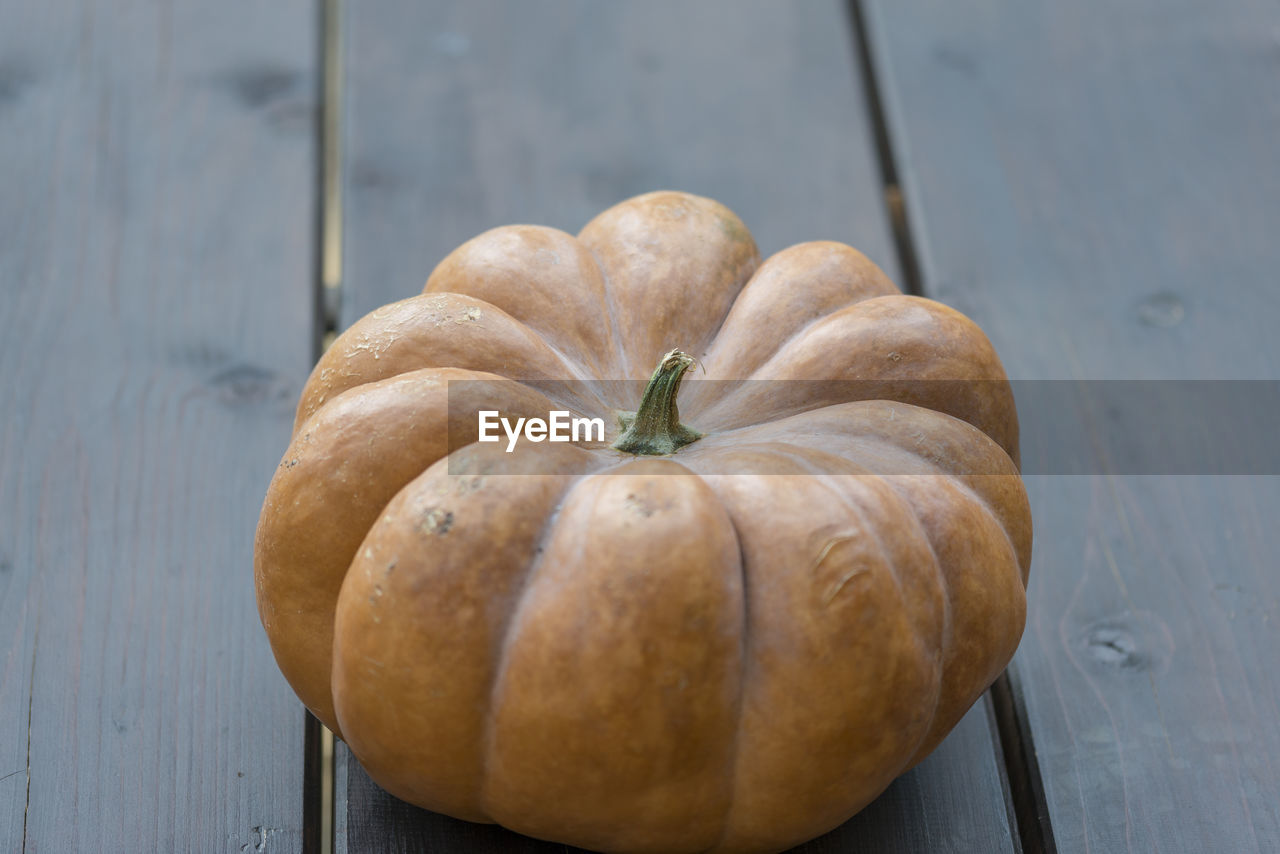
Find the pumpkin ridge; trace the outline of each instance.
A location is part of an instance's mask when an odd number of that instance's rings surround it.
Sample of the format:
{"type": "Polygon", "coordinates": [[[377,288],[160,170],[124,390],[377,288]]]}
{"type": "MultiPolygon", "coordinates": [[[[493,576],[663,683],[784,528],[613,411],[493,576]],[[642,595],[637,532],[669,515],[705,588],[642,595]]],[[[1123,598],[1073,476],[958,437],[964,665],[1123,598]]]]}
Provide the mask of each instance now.
{"type": "MultiPolygon", "coordinates": [[[[940,683],[942,672],[942,655],[937,651],[945,643],[946,631],[949,621],[949,592],[936,554],[914,507],[894,489],[891,482],[895,476],[870,473],[866,475],[838,475],[870,478],[890,489],[902,502],[903,509],[920,527],[915,533],[918,540],[926,545],[932,557],[939,588],[942,607],[942,624],[939,628],[939,643],[931,643],[922,635],[918,620],[913,619],[911,623],[920,653],[928,654],[930,647],[936,647],[933,656],[937,661],[940,683]]],[[[854,503],[834,481],[835,475],[819,470],[814,466],[814,473],[824,482],[830,483],[841,504],[860,520],[889,566],[895,568],[890,574],[893,578],[899,594],[905,599],[908,593],[897,570],[898,563],[890,558],[890,554],[880,533],[880,526],[871,522],[863,508],[854,503]]],[[[930,718],[936,714],[937,702],[936,697],[930,718]]],[[[921,739],[929,732],[926,727],[921,739]]]]}
{"type": "MultiPolygon", "coordinates": [[[[919,540],[923,542],[932,558],[935,579],[938,584],[942,606],[942,617],[939,642],[930,646],[921,635],[921,630],[917,620],[910,621],[917,647],[916,656],[926,656],[933,661],[935,676],[933,681],[932,701],[928,704],[929,714],[920,729],[919,737],[906,755],[902,763],[893,773],[892,779],[897,779],[916,763],[921,748],[927,741],[932,732],[941,705],[943,680],[945,673],[945,658],[944,651],[949,638],[950,616],[950,592],[935,551],[916,514],[915,508],[902,498],[907,510],[920,526],[919,540]]],[[[886,556],[886,562],[892,569],[890,573],[901,597],[905,601],[906,593],[897,570],[897,563],[888,559],[888,554],[877,527],[868,523],[862,510],[852,505],[840,490],[836,490],[842,504],[852,510],[862,521],[881,553],[886,556]]],[[[883,482],[892,478],[872,474],[877,480],[883,482]]]]}
{"type": "MultiPolygon", "coordinates": [[[[872,299],[879,299],[883,297],[869,297],[860,299],[855,299],[847,303],[834,307],[830,310],[811,319],[793,331],[784,339],[778,342],[771,355],[765,359],[745,377],[724,378],[730,380],[749,380],[762,369],[770,364],[784,350],[795,340],[805,335],[814,327],[842,312],[855,307],[872,299]]],[[[715,344],[715,337],[711,343],[715,344]]],[[[718,339],[719,329],[716,336],[718,339]]]]}
{"type": "MultiPolygon", "coordinates": [[[[540,348],[551,357],[540,372],[518,376],[507,376],[491,369],[487,371],[512,380],[543,380],[563,382],[569,376],[583,381],[592,379],[578,364],[550,345],[541,333],[501,308],[471,295],[448,292],[433,292],[413,296],[368,313],[341,334],[317,362],[302,389],[294,423],[295,436],[305,420],[334,397],[352,388],[425,368],[456,368],[466,370],[485,370],[472,365],[484,362],[462,341],[454,343],[452,349],[463,352],[468,358],[445,364],[428,352],[426,359],[413,350],[427,348],[441,338],[437,331],[443,324],[483,321],[487,312],[499,318],[502,324],[519,335],[516,345],[508,350],[483,354],[503,367],[515,356],[522,356],[521,344],[535,352],[540,348]],[[453,301],[469,304],[468,310],[457,319],[443,318],[434,320],[428,316],[433,309],[432,301],[439,305],[453,301]],[[396,325],[390,329],[381,321],[390,316],[396,325]],[[372,359],[362,357],[360,353],[372,353],[372,359]]],[[[602,411],[610,409],[588,384],[583,382],[602,411]]],[[[489,334],[486,340],[505,340],[500,336],[489,334]]]]}
{"type": "MultiPolygon", "coordinates": [[[[821,408],[808,398],[786,393],[789,385],[800,382],[890,385],[887,395],[860,397],[855,400],[882,399],[911,404],[967,421],[1005,448],[1016,463],[1017,431],[1011,389],[989,341],[974,322],[939,302],[902,294],[869,298],[811,321],[714,404],[690,407],[691,416],[704,418],[708,428],[747,426],[761,421],[742,422],[745,417],[770,419],[775,410],[786,417],[821,408]],[[866,353],[863,338],[877,335],[876,314],[885,312],[887,306],[917,307],[933,325],[952,324],[964,337],[962,347],[937,335],[938,330],[913,330],[906,340],[919,350],[912,361],[927,364],[940,357],[951,364],[949,373],[962,370],[964,374],[931,376],[928,370],[915,372],[916,376],[905,375],[897,366],[896,351],[885,354],[888,358],[868,361],[859,357],[866,353]],[[848,359],[817,365],[817,376],[795,377],[798,367],[816,358],[811,346],[802,342],[820,326],[831,326],[843,349],[852,354],[848,359]],[[948,395],[944,401],[929,400],[911,392],[934,392],[931,383],[955,383],[964,395],[948,395]]],[[[855,401],[847,399],[827,401],[826,406],[855,401]]]]}
{"type": "MultiPolygon", "coordinates": [[[[529,330],[531,334],[542,342],[563,364],[568,370],[569,377],[547,378],[519,377],[499,375],[511,381],[524,383],[531,380],[568,386],[577,385],[590,390],[602,413],[617,409],[601,398],[594,387],[594,382],[608,378],[595,376],[578,362],[577,358],[567,353],[550,339],[541,331],[526,323],[519,317],[506,312],[509,317],[529,330]]],[[[440,291],[431,294],[460,296],[481,301],[469,295],[440,291]]],[[[500,307],[494,306],[495,311],[504,311],[500,307]]]]}
{"type": "MultiPolygon", "coordinates": [[[[479,764],[479,717],[457,714],[456,700],[481,697],[490,664],[482,645],[469,645],[471,651],[454,660],[459,679],[429,679],[405,688],[419,693],[415,702],[388,705],[382,698],[400,689],[407,664],[412,669],[418,641],[434,645],[442,639],[494,637],[510,602],[510,591],[520,583],[527,552],[519,545],[537,532],[519,521],[519,514],[498,506],[494,515],[484,511],[513,489],[545,506],[555,497],[556,481],[525,477],[511,489],[492,479],[505,461],[501,450],[482,448],[465,456],[465,475],[450,475],[448,461],[443,459],[403,490],[370,530],[348,574],[335,617],[334,694],[351,747],[381,785],[409,800],[439,797],[442,777],[450,779],[444,802],[427,800],[434,809],[450,809],[473,820],[484,820],[476,798],[479,764]],[[473,545],[492,544],[489,561],[479,575],[458,562],[460,539],[473,545]],[[441,764],[416,782],[406,778],[402,757],[409,754],[441,764]],[[379,734],[387,724],[405,727],[391,744],[379,734]],[[440,698],[454,692],[452,701],[437,702],[422,694],[423,689],[440,698]],[[442,743],[435,724],[453,736],[442,743]],[[415,619],[416,615],[434,614],[431,620],[415,619]]],[[[562,468],[590,463],[589,455],[567,448],[556,456],[562,468]]],[[[430,667],[442,660],[431,654],[430,667]]]]}
{"type": "MultiPolygon", "coordinates": [[[[953,642],[952,591],[940,558],[931,538],[926,534],[922,539],[933,558],[934,571],[943,592],[943,622],[941,639],[934,654],[941,674],[943,670],[947,651],[953,642]]],[[[899,773],[904,773],[914,767],[930,755],[932,749],[920,750],[929,743],[941,705],[941,689],[934,704],[929,723],[915,753],[899,773]]],[[[910,507],[917,522],[923,530],[924,523],[919,517],[919,511],[900,488],[900,483],[893,478],[886,478],[887,485],[910,507]]],[[[954,477],[950,477],[951,482],[966,491],[995,518],[1000,529],[1007,531],[983,499],[954,477]]],[[[925,476],[947,476],[941,474],[925,476]]]]}
{"type": "Polygon", "coordinates": [[[739,696],[739,662],[732,659],[741,653],[740,548],[721,504],[703,480],[673,460],[629,459],[621,474],[592,473],[566,494],[539,572],[532,574],[513,621],[500,683],[508,693],[497,692],[486,805],[495,819],[513,830],[535,836],[548,835],[546,810],[531,810],[531,803],[549,789],[556,792],[552,811],[578,828],[566,841],[594,850],[625,850],[626,831],[656,840],[645,850],[700,851],[715,839],[728,795],[725,768],[739,696]],[[680,840],[688,825],[664,823],[652,808],[667,803],[696,825],[696,848],[680,840]],[[601,560],[619,531],[635,548],[626,567],[601,560]],[[561,775],[561,757],[574,764],[587,760],[594,775],[624,773],[624,777],[592,777],[594,784],[561,775]],[[670,531],[698,556],[689,566],[667,553],[671,545],[658,531],[670,531]],[[584,813],[581,798],[617,814],[608,824],[584,813]],[[563,610],[563,595],[585,596],[590,609],[563,610]],[[643,725],[632,728],[632,708],[646,709],[643,725]],[[582,703],[602,717],[574,717],[582,703]],[[657,624],[672,630],[655,636],[640,630],[657,624]],[[674,599],[656,599],[645,591],[667,590],[674,599]],[[553,639],[551,648],[531,646],[535,638],[553,639]],[[686,751],[670,738],[693,737],[686,751]],[[623,659],[612,659],[613,650],[627,652],[623,659]],[[618,790],[608,788],[609,779],[618,779],[618,790]]]}
{"type": "MultiPolygon", "coordinates": [[[[760,816],[772,816],[786,824],[791,820],[790,804],[775,793],[778,783],[773,776],[761,777],[762,770],[773,768],[776,755],[775,740],[768,735],[776,724],[791,728],[822,720],[803,710],[807,703],[801,698],[810,691],[823,696],[826,682],[803,684],[813,676],[791,676],[776,651],[762,659],[760,654],[780,643],[819,653],[824,672],[838,680],[830,699],[822,699],[826,723],[819,724],[820,740],[804,743],[815,745],[844,743],[845,735],[868,731],[865,725],[839,736],[838,732],[856,724],[838,722],[862,708],[860,677],[850,674],[851,661],[870,663],[883,658],[878,640],[860,631],[841,614],[816,611],[804,603],[809,591],[819,595],[825,586],[806,581],[813,573],[806,568],[822,543],[795,529],[787,535],[786,552],[769,552],[769,536],[758,529],[770,510],[766,500],[769,493],[792,492],[790,486],[803,487],[789,503],[788,516],[806,506],[821,507],[823,524],[849,518],[849,507],[833,501],[834,486],[813,479],[809,471],[780,454],[769,470],[783,476],[778,487],[761,484],[769,478],[722,476],[710,477],[723,497],[738,530],[750,532],[744,543],[757,557],[757,563],[745,565],[748,577],[762,584],[792,591],[778,594],[781,599],[753,597],[752,603],[760,605],[747,626],[757,653],[750,667],[760,667],[763,661],[772,661],[744,686],[744,694],[754,703],[749,720],[739,724],[738,737],[750,739],[750,748],[743,747],[739,761],[747,775],[735,787],[735,817],[715,852],[738,851],[751,840],[766,838],[768,850],[781,850],[837,825],[889,784],[888,765],[905,763],[915,752],[915,744],[898,740],[884,746],[895,762],[873,769],[856,753],[820,763],[820,783],[812,779],[811,768],[784,785],[799,784],[804,791],[814,784],[832,794],[825,802],[823,825],[811,824],[806,836],[791,835],[799,830],[782,830],[760,816]],[[776,723],[763,702],[781,692],[795,696],[800,715],[789,712],[776,723]],[[837,807],[836,788],[854,795],[853,786],[860,795],[838,816],[829,810],[837,807]],[[801,628],[794,635],[784,614],[797,613],[801,628]],[[817,627],[805,630],[806,614],[812,614],[817,627]],[[825,645],[835,641],[854,644],[852,648],[825,645]],[[866,782],[877,782],[874,793],[865,792],[866,782]],[[845,757],[857,762],[859,770],[854,772],[845,757]],[[875,772],[875,781],[865,778],[862,771],[875,772]],[[773,605],[787,602],[783,612],[773,605]]],[[[931,653],[922,659],[916,629],[894,603],[899,600],[894,588],[901,580],[883,577],[894,570],[884,548],[867,550],[869,564],[875,571],[877,593],[868,601],[888,622],[881,624],[902,640],[892,642],[897,662],[881,674],[901,687],[936,684],[938,670],[931,653]]],[[[882,703],[880,698],[868,694],[878,720],[902,707],[901,701],[882,703]]],[[[910,732],[924,734],[929,709],[913,704],[910,709],[915,722],[910,732]]],[[[902,696],[917,696],[914,690],[902,696]]],[[[798,769],[786,768],[787,775],[798,769]]]]}
{"type": "MultiPolygon", "coordinates": [[[[944,594],[945,624],[946,631],[937,651],[939,658],[945,663],[955,641],[953,613],[955,608],[954,599],[964,591],[956,590],[921,516],[921,510],[905,487],[909,480],[891,477],[884,479],[912,510],[925,533],[924,541],[933,555],[944,594]]],[[[984,515],[1003,536],[1003,543],[1007,549],[1007,556],[1018,574],[1024,597],[1025,584],[1022,565],[1017,547],[1004,521],[984,497],[966,483],[963,477],[943,472],[939,468],[939,474],[921,474],[906,476],[913,480],[941,477],[974,508],[984,515]]],[[[933,752],[941,738],[934,738],[933,727],[941,710],[944,693],[940,690],[933,720],[917,752],[902,771],[909,770],[933,752]]],[[[987,690],[990,680],[983,680],[978,696],[987,690]]],[[[940,735],[944,737],[956,725],[953,721],[940,735]]],[[[1017,474],[989,476],[1018,478],[1017,474]]],[[[991,565],[999,566],[999,561],[992,560],[991,565]]],[[[964,705],[965,709],[971,707],[969,703],[964,705]]]]}
{"type": "Polygon", "coordinates": [[[480,744],[480,771],[477,801],[492,821],[494,812],[490,802],[489,785],[497,705],[496,695],[506,671],[511,647],[531,582],[543,563],[548,539],[560,517],[561,511],[570,496],[584,480],[603,471],[598,469],[574,474],[562,491],[551,511],[545,518],[537,538],[533,559],[527,565],[513,599],[514,603],[508,615],[496,653],[493,658],[494,664],[488,687],[485,693],[487,700],[484,713],[484,722],[480,744]]]}
{"type": "MultiPolygon", "coordinates": [[[[324,572],[316,573],[316,564],[311,565],[306,586],[296,583],[298,541],[306,541],[301,550],[314,549],[316,537],[306,535],[307,520],[318,515],[329,521],[321,526],[326,538],[347,529],[339,513],[329,511],[329,501],[318,500],[319,496],[340,497],[344,510],[375,521],[401,490],[447,454],[447,444],[432,440],[425,424],[415,421],[404,435],[396,427],[370,432],[368,442],[397,443],[402,455],[388,464],[382,452],[365,458],[342,478],[330,472],[329,460],[343,457],[342,449],[353,444],[353,424],[377,427],[388,411],[387,400],[406,405],[402,413],[431,408],[431,395],[444,381],[440,375],[471,373],[481,378],[494,376],[451,368],[427,368],[357,385],[327,400],[303,423],[293,438],[269,487],[255,540],[255,576],[259,602],[279,610],[275,620],[264,621],[278,662],[292,683],[309,682],[310,667],[301,663],[304,656],[289,641],[316,613],[308,609],[298,613],[294,599],[302,591],[333,593],[315,605],[328,614],[330,626],[338,594],[364,535],[343,547],[342,552],[329,562],[331,551],[315,556],[324,572]],[[414,404],[396,390],[408,384],[424,394],[414,404]],[[391,480],[383,498],[365,505],[361,500],[374,495],[391,480]],[[298,500],[311,509],[311,516],[296,514],[298,500]],[[351,475],[358,479],[353,495],[344,480],[351,475]],[[406,461],[406,444],[414,449],[406,461]],[[361,409],[361,401],[377,405],[361,409]],[[417,383],[411,374],[425,375],[417,383]]],[[[324,669],[325,689],[310,685],[299,692],[318,716],[336,731],[328,669],[324,669]]]]}
{"type": "Polygon", "coordinates": [[[588,376],[607,376],[615,369],[613,356],[618,342],[609,339],[611,327],[597,321],[606,308],[602,270],[584,245],[563,229],[533,224],[514,224],[492,228],[459,245],[435,266],[421,292],[426,293],[447,292],[470,295],[494,304],[542,335],[551,346],[588,369],[588,376]]]}
{"type": "MultiPolygon", "coordinates": [[[[539,390],[495,374],[456,368],[423,368],[356,385],[328,399],[304,422],[286,450],[263,504],[298,498],[312,506],[311,518],[322,518],[323,537],[345,529],[354,506],[374,523],[396,496],[430,468],[462,447],[450,448],[447,440],[427,443],[429,419],[398,420],[415,408],[431,409],[429,395],[451,381],[496,383],[498,393],[507,392],[506,403],[528,414],[544,409],[542,401],[549,401],[539,390]],[[356,425],[365,425],[374,430],[367,437],[380,452],[364,458],[367,465],[353,465],[348,476],[355,476],[354,496],[345,496],[352,486],[332,477],[310,480],[327,471],[326,460],[343,457],[342,449],[359,439],[358,445],[365,446],[364,433],[356,425]],[[419,404],[402,409],[387,406],[391,393],[406,386],[425,392],[419,404]],[[386,499],[363,508],[359,500],[373,495],[387,485],[386,499]],[[299,494],[295,479],[304,478],[311,490],[299,494]],[[416,449],[408,460],[408,445],[416,449]]],[[[255,541],[255,582],[260,585],[258,602],[282,606],[291,598],[289,580],[300,568],[278,555],[295,551],[298,540],[316,540],[296,528],[302,522],[286,507],[265,514],[255,541]]],[[[292,682],[304,677],[295,652],[281,650],[280,641],[294,635],[285,626],[298,624],[300,617],[287,607],[273,620],[268,632],[275,653],[284,652],[289,662],[280,666],[292,682]]],[[[316,566],[324,566],[326,582],[308,584],[313,591],[333,587],[333,597],[324,604],[331,616],[341,586],[359,549],[362,537],[344,549],[341,574],[336,572],[338,560],[310,566],[313,579],[316,566]]],[[[333,715],[331,684],[326,699],[308,687],[302,691],[310,708],[336,732],[340,731],[333,715]]],[[[406,403],[406,394],[399,394],[392,403],[406,403]]],[[[440,425],[447,431],[447,411],[440,425]]]]}
{"type": "Polygon", "coordinates": [[[665,349],[651,332],[660,328],[690,347],[692,353],[701,354],[721,327],[739,293],[760,264],[759,250],[749,230],[731,210],[713,199],[688,193],[660,190],[627,199],[593,217],[578,233],[578,239],[593,254],[605,277],[617,340],[626,352],[627,379],[647,379],[647,368],[665,349]]]}
{"type": "MultiPolygon", "coordinates": [[[[908,296],[900,292],[891,294],[877,294],[855,295],[842,302],[826,307],[818,314],[795,329],[783,339],[777,342],[770,356],[762,361],[748,376],[752,375],[795,339],[805,334],[816,324],[833,315],[869,300],[897,296],[908,296]]],[[[830,244],[857,252],[854,248],[838,241],[807,241],[790,246],[764,260],[744,285],[713,335],[708,347],[707,356],[719,340],[725,324],[733,313],[733,309],[760,273],[767,270],[769,262],[782,255],[797,249],[825,244],[830,244]]]]}
{"type": "MultiPolygon", "coordinates": [[[[920,748],[930,735],[939,710],[942,697],[947,632],[950,622],[950,590],[936,553],[914,506],[891,485],[893,477],[871,473],[862,477],[869,477],[882,484],[900,498],[904,509],[919,526],[916,536],[928,549],[933,561],[934,575],[937,582],[942,606],[939,642],[931,644],[922,636],[920,622],[914,618],[908,620],[916,645],[912,658],[926,657],[933,660],[935,677],[932,681],[933,693],[928,719],[920,728],[919,737],[891,777],[891,782],[913,765],[920,748]]],[[[807,461],[803,461],[823,483],[827,483],[841,505],[857,517],[889,569],[900,599],[900,608],[909,597],[898,570],[899,564],[887,549],[878,524],[873,523],[862,508],[855,504],[833,480],[835,476],[807,461]]]]}
{"type": "MultiPolygon", "coordinates": [[[[568,370],[572,380],[588,383],[595,378],[579,363],[576,358],[568,354],[541,331],[527,323],[519,317],[504,311],[511,318],[525,327],[537,338],[561,361],[568,370]]],[[[434,293],[467,296],[450,292],[432,292],[434,293]]],[[[509,379],[519,381],[523,378],[509,377],[509,379]]],[[[503,311],[500,307],[494,306],[494,310],[503,311]]]]}
{"type": "Polygon", "coordinates": [[[1027,580],[1023,563],[1019,555],[1019,550],[1009,533],[1008,527],[986,498],[962,479],[952,477],[952,482],[955,487],[967,495],[974,504],[992,519],[998,529],[1003,532],[1015,565],[1019,567],[1019,577],[1025,593],[1027,580]]]}
{"type": "Polygon", "coordinates": [[[925,728],[915,751],[898,774],[904,773],[928,756],[930,751],[921,752],[921,747],[926,744],[934,728],[941,705],[941,682],[945,669],[946,651],[952,642],[952,602],[951,591],[937,551],[924,529],[924,522],[919,516],[919,512],[896,487],[894,478],[881,476],[888,486],[898,495],[910,510],[922,534],[921,539],[931,558],[934,576],[941,591],[942,617],[938,642],[933,651],[933,656],[939,675],[938,690],[925,728]]]}
{"type": "MultiPolygon", "coordinates": [[[[927,653],[933,647],[941,683],[943,651],[947,642],[950,620],[950,592],[936,553],[915,507],[893,484],[897,475],[877,473],[856,462],[838,454],[829,454],[864,471],[864,473],[845,473],[833,474],[830,469],[818,466],[812,458],[789,452],[788,457],[807,469],[822,482],[827,484],[843,506],[858,518],[885,559],[886,564],[895,570],[890,573],[900,594],[905,600],[907,593],[897,569],[898,563],[891,559],[880,532],[880,525],[873,524],[862,507],[853,502],[835,479],[839,477],[862,477],[872,479],[891,491],[902,503],[902,508],[919,527],[914,534],[927,548],[932,558],[942,605],[942,622],[937,643],[933,643],[923,636],[918,621],[912,619],[911,624],[921,653],[927,653]]],[[[930,723],[936,714],[938,703],[935,697],[930,723]]],[[[923,475],[953,478],[940,470],[937,475],[923,475]]],[[[921,737],[921,742],[928,733],[927,727],[921,737]]]]}

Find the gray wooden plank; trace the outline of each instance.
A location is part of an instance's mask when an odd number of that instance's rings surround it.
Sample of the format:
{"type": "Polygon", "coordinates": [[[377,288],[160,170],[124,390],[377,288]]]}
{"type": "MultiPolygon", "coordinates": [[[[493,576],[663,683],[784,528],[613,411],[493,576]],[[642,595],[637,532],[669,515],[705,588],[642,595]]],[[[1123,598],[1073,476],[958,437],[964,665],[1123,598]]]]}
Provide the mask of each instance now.
{"type": "Polygon", "coordinates": [[[261,497],[289,434],[293,399],[313,357],[316,11],[308,2],[39,3],[0,0],[0,404],[0,847],[3,851],[296,851],[302,846],[303,712],[276,669],[257,618],[252,583],[252,538],[261,497]]]}
{"type": "Polygon", "coordinates": [[[379,305],[417,292],[436,263],[458,244],[495,225],[529,221],[576,233],[593,215],[630,196],[657,189],[678,189],[715,198],[742,216],[766,255],[803,240],[838,239],[858,247],[895,278],[897,270],[844,12],[837,0],[804,0],[783,5],[759,1],[596,3],[585,0],[546,0],[536,3],[373,0],[347,6],[344,21],[344,327],[379,305]]]}
{"type": "MultiPolygon", "coordinates": [[[[417,292],[435,264],[456,245],[487,228],[511,222],[536,222],[575,232],[600,210],[639,192],[674,187],[719,199],[743,217],[766,255],[801,240],[836,239],[855,245],[894,276],[899,276],[849,23],[839,0],[776,3],[736,0],[610,4],[562,0],[535,3],[374,1],[347,5],[344,19],[343,326],[377,306],[417,292]]],[[[1014,851],[988,703],[982,702],[933,756],[847,825],[805,849],[813,851],[1014,851]]],[[[471,825],[416,810],[380,792],[339,744],[336,851],[550,849],[495,828],[471,825]]]]}
{"type": "MultiPolygon", "coordinates": [[[[1241,0],[1210,4],[1137,0],[1048,5],[998,0],[870,0],[864,5],[926,291],[964,309],[988,331],[1013,377],[1074,379],[1083,422],[1102,432],[1112,429],[1093,379],[1264,379],[1280,378],[1280,348],[1270,328],[1280,310],[1274,272],[1280,264],[1280,171],[1275,170],[1275,140],[1280,137],[1274,4],[1241,0]]],[[[1028,480],[1037,529],[1027,637],[1015,661],[1057,847],[1064,851],[1275,850],[1280,844],[1280,624],[1277,618],[1280,484],[1274,477],[1113,476],[1100,458],[1088,478],[1033,476],[1028,480]]],[[[1189,411],[1170,418],[1169,430],[1203,429],[1205,453],[1237,432],[1219,413],[1189,411]]]]}

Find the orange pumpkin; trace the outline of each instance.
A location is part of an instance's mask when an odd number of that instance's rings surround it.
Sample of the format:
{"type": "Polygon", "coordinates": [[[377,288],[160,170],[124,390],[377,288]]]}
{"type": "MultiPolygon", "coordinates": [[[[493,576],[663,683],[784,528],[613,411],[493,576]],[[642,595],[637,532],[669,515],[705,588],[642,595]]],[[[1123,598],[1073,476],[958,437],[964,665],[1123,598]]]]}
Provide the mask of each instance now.
{"type": "Polygon", "coordinates": [[[841,824],[939,743],[1010,660],[1023,629],[1032,522],[1017,466],[1017,422],[1010,389],[991,345],[972,321],[939,303],[902,294],[865,256],[837,242],[802,243],[761,262],[749,232],[730,210],[705,198],[663,191],[609,208],[576,236],[532,225],[496,228],[462,245],[438,266],[421,294],[377,310],[353,326],[324,354],[302,393],[292,442],[271,484],[258,526],[255,569],[259,610],[280,667],[306,706],[344,739],[375,780],[396,796],[433,810],[587,848],[615,851],[762,851],[784,849],[841,824]],[[475,440],[479,410],[533,418],[557,409],[606,419],[610,433],[602,443],[523,443],[518,454],[475,440]]]}

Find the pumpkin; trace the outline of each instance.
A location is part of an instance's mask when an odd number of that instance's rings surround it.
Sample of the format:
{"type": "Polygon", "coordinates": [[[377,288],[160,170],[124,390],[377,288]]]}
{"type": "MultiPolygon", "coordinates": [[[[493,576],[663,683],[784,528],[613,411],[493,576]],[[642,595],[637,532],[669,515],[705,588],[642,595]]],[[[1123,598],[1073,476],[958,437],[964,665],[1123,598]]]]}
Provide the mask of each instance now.
{"type": "Polygon", "coordinates": [[[259,611],[281,670],[306,706],[344,740],[375,781],[396,796],[428,809],[574,845],[610,851],[773,851],[792,846],[843,823],[940,742],[1009,661],[1022,633],[1031,542],[1030,512],[1017,466],[1017,421],[1009,384],[989,341],[969,319],[937,302],[902,294],[863,254],[836,242],[803,243],[761,260],[749,231],[729,209],[706,198],[664,191],[637,197],[601,213],[576,236],[541,226],[498,227],[462,245],[437,266],[421,294],[376,310],[347,330],[322,357],[301,394],[292,441],[268,490],[257,533],[255,571],[259,611]],[[603,442],[477,443],[479,411],[543,418],[553,408],[608,420],[603,442]]]}

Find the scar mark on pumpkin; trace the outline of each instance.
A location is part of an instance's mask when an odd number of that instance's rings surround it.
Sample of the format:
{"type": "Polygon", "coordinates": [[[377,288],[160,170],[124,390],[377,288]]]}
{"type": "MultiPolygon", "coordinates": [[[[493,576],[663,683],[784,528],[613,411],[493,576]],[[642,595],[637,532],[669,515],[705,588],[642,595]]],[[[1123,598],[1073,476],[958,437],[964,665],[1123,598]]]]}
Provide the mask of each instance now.
{"type": "MultiPolygon", "coordinates": [[[[822,603],[825,607],[830,604],[849,582],[855,578],[868,572],[868,568],[864,566],[858,566],[848,572],[823,595],[822,603]]],[[[857,539],[852,535],[845,535],[829,539],[825,544],[810,568],[810,573],[817,570],[830,554],[833,549],[842,543],[857,539]]]]}
{"type": "Polygon", "coordinates": [[[625,507],[629,510],[647,518],[651,517],[657,509],[653,503],[630,492],[626,497],[624,501],[625,507]]]}
{"type": "Polygon", "coordinates": [[[446,535],[452,527],[454,520],[454,514],[450,511],[444,511],[435,508],[427,514],[419,528],[422,533],[427,534],[446,535]]]}
{"type": "Polygon", "coordinates": [[[454,481],[456,493],[464,495],[476,492],[480,490],[484,482],[483,476],[474,476],[470,477],[462,476],[454,481]]]}
{"type": "Polygon", "coordinates": [[[359,352],[370,353],[375,360],[380,359],[381,354],[385,353],[393,343],[393,339],[378,338],[373,336],[363,335],[359,341],[350,345],[347,352],[347,358],[355,358],[359,352]]]}

